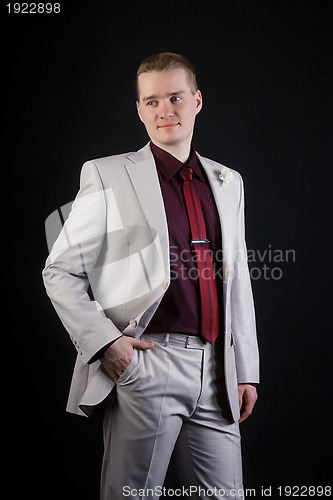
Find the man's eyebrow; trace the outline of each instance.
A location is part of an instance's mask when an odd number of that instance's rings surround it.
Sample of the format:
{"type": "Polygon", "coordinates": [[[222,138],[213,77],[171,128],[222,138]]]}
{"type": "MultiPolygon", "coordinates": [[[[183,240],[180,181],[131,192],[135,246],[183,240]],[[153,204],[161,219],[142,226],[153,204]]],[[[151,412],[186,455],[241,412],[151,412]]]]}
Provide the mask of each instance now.
{"type": "MultiPolygon", "coordinates": [[[[152,95],[150,96],[145,97],[141,100],[145,101],[148,101],[161,98],[157,95],[152,95]]],[[[172,92],[168,94],[167,93],[167,97],[171,97],[172,96],[182,94],[186,92],[184,90],[180,90],[178,91],[172,92]]]]}

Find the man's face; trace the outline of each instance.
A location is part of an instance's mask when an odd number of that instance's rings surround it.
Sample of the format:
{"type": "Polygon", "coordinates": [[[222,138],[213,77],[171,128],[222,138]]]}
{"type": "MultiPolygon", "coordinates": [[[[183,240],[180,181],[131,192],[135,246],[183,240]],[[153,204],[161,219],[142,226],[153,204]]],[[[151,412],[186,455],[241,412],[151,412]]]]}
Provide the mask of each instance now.
{"type": "Polygon", "coordinates": [[[195,118],[202,106],[202,98],[200,90],[193,94],[187,80],[187,75],[184,69],[179,68],[161,73],[155,71],[141,74],[138,81],[139,85],[139,100],[137,104],[138,113],[141,120],[144,124],[148,134],[152,141],[158,146],[167,150],[170,148],[183,146],[189,149],[192,138],[195,118]]]}

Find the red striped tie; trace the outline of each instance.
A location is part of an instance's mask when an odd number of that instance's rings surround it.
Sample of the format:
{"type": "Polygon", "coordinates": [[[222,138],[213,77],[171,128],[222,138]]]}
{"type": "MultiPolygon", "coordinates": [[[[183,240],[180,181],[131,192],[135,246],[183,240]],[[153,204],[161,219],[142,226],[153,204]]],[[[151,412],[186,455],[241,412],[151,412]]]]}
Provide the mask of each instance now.
{"type": "Polygon", "coordinates": [[[219,319],[218,302],[216,285],[212,260],[207,238],[205,224],[200,200],[198,194],[192,182],[193,169],[189,167],[182,167],[179,172],[183,180],[183,190],[190,224],[192,239],[191,243],[195,252],[196,259],[199,277],[199,284],[201,300],[201,336],[212,344],[215,342],[219,332],[219,319]]]}

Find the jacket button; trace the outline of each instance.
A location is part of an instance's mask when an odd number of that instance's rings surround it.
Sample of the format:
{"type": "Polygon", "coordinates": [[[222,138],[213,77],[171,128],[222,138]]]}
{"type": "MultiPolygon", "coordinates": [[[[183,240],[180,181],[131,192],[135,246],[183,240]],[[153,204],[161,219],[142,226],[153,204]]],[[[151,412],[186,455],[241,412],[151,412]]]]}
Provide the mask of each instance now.
{"type": "Polygon", "coordinates": [[[164,287],[162,288],[166,290],[167,289],[169,284],[168,281],[164,281],[166,282],[163,282],[162,287],[164,287]]]}
{"type": "Polygon", "coordinates": [[[132,319],[131,319],[129,323],[129,325],[133,328],[135,328],[137,325],[137,321],[132,319]]]}

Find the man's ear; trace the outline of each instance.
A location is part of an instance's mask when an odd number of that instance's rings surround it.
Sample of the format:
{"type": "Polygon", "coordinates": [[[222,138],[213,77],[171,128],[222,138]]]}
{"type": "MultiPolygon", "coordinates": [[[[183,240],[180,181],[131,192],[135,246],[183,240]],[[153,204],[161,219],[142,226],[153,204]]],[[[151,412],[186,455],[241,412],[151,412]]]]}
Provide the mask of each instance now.
{"type": "Polygon", "coordinates": [[[202,95],[200,91],[201,90],[197,90],[195,95],[196,105],[196,114],[197,114],[201,111],[203,104],[203,100],[202,95]]]}
{"type": "Polygon", "coordinates": [[[143,122],[141,114],[140,106],[139,101],[136,101],[136,105],[138,114],[141,121],[143,122]]]}

